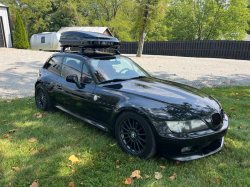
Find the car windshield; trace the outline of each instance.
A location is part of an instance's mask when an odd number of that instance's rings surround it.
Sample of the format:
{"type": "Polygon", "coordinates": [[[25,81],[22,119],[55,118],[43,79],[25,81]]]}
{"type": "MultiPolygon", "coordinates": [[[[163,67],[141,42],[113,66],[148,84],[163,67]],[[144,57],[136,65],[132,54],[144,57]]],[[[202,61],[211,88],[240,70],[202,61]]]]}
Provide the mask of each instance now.
{"type": "Polygon", "coordinates": [[[127,58],[123,57],[116,57],[112,56],[114,57],[107,57],[93,58],[88,61],[91,66],[95,75],[99,81],[100,82],[105,82],[115,80],[125,80],[133,78],[145,77],[149,77],[149,74],[131,60],[127,58]]]}

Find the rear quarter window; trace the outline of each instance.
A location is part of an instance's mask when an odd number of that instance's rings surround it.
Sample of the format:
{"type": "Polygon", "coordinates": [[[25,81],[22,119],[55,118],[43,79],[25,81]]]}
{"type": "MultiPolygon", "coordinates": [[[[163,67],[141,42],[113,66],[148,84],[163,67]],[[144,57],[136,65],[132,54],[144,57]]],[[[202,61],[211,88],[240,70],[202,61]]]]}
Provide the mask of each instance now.
{"type": "Polygon", "coordinates": [[[60,75],[61,74],[61,70],[63,58],[62,56],[55,56],[57,57],[52,57],[44,66],[44,68],[53,73],[57,75],[60,75]]]}

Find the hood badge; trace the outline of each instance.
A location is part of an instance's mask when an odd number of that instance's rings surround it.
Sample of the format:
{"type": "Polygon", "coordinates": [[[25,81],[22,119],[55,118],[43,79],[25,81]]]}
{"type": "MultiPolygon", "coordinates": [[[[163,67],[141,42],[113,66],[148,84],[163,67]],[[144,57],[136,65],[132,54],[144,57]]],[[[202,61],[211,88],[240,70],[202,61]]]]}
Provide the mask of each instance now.
{"type": "Polygon", "coordinates": [[[100,96],[94,95],[93,100],[95,101],[99,100],[97,99],[100,98],[100,96]]]}

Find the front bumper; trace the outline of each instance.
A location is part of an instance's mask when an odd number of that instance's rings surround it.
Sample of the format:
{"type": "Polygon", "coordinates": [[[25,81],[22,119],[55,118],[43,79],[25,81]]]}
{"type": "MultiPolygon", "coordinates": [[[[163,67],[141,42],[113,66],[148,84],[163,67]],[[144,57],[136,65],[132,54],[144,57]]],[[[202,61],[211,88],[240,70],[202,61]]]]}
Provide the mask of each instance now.
{"type": "Polygon", "coordinates": [[[159,153],[161,156],[169,159],[183,161],[188,161],[201,158],[207,156],[208,156],[220,151],[222,149],[224,142],[224,135],[226,134],[228,127],[228,118],[226,114],[225,115],[223,120],[223,124],[220,130],[214,131],[211,130],[202,132],[190,133],[186,135],[179,134],[175,134],[171,137],[165,138],[160,138],[158,146],[159,153]],[[183,151],[183,149],[188,148],[191,150],[187,151],[183,151]]]}

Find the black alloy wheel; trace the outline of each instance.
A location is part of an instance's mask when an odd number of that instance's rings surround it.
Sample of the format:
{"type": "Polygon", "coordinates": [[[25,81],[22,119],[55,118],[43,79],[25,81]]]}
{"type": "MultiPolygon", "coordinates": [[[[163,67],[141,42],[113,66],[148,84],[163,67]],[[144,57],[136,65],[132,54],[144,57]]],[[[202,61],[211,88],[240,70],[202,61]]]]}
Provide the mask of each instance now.
{"type": "Polygon", "coordinates": [[[46,97],[44,92],[40,87],[37,92],[36,102],[38,107],[38,108],[42,109],[46,108],[46,101],[47,103],[46,97]]]}
{"type": "Polygon", "coordinates": [[[122,122],[120,130],[120,134],[122,141],[127,148],[132,152],[136,153],[140,153],[144,151],[146,147],[147,143],[146,133],[144,128],[139,122],[134,119],[129,118],[127,119],[126,119],[122,122]]]}
{"type": "Polygon", "coordinates": [[[53,106],[51,102],[47,91],[45,87],[40,83],[36,86],[35,93],[35,98],[36,104],[38,108],[45,111],[49,111],[53,110],[53,106]]]}
{"type": "Polygon", "coordinates": [[[156,152],[156,145],[154,136],[152,131],[151,128],[146,120],[141,116],[135,113],[129,112],[124,112],[118,117],[115,128],[115,132],[116,138],[120,146],[123,151],[137,157],[147,159],[153,156],[156,152]]]}

